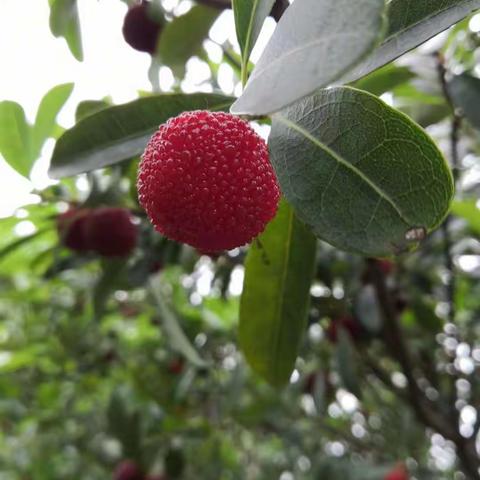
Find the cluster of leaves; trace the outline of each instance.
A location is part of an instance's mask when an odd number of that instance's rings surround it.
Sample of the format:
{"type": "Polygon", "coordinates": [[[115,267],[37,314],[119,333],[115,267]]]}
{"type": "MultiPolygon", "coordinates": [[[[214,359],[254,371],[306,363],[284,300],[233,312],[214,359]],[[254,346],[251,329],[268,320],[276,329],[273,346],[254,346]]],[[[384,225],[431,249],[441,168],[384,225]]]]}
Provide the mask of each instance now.
{"type": "MultiPolygon", "coordinates": [[[[251,74],[250,56],[273,0],[233,0],[240,56],[226,43],[219,64],[210,59],[201,46],[220,11],[199,2],[180,17],[167,11],[154,65],[169,65],[180,85],[187,60],[196,54],[209,65],[214,88],[221,63],[230,64],[246,88],[238,100],[219,93],[151,93],[125,105],[110,106],[108,102],[83,102],[77,108],[77,124],[65,133],[56,123],[57,114],[71,93],[72,85],[55,86],[42,100],[34,125],[28,124],[20,104],[0,102],[0,151],[7,163],[27,177],[47,137],[57,138],[49,174],[61,181],[38,194],[40,203],[20,209],[15,216],[1,220],[0,269],[2,300],[0,307],[0,470],[1,478],[104,478],[122,458],[131,458],[151,472],[165,472],[169,478],[217,478],[380,479],[401,459],[419,479],[452,478],[461,470],[470,478],[479,478],[475,441],[480,423],[467,414],[478,407],[478,295],[480,212],[476,205],[480,80],[473,75],[479,40],[464,18],[480,6],[480,1],[328,0],[296,0],[284,13],[266,49],[251,74]],[[276,218],[252,246],[210,258],[156,234],[138,207],[135,182],[139,154],[158,125],[188,109],[226,110],[271,122],[270,155],[284,196],[276,218]],[[122,259],[102,259],[92,254],[78,255],[63,248],[56,233],[56,217],[68,205],[91,207],[114,205],[130,209],[137,216],[141,240],[133,255],[122,259]],[[434,55],[426,49],[403,56],[401,65],[391,62],[457,22],[434,55]],[[450,209],[454,186],[444,155],[449,153],[459,194],[443,230],[435,231],[450,209]],[[363,259],[367,257],[402,255],[392,263],[363,259]],[[355,335],[343,318],[358,324],[355,335]],[[244,275],[242,296],[238,288],[244,275]]],[[[77,59],[83,58],[75,0],[50,0],[52,33],[64,37],[77,59]]]]}

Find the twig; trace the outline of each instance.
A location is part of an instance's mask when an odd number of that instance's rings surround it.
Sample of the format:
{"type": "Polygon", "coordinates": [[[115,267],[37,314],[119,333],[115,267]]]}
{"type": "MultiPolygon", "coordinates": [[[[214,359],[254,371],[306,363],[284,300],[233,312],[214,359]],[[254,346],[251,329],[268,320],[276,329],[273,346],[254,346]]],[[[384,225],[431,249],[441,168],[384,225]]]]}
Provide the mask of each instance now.
{"type": "Polygon", "coordinates": [[[394,304],[386,285],[384,273],[375,261],[369,261],[369,268],[368,272],[369,278],[375,288],[384,319],[384,327],[385,341],[392,355],[398,362],[407,380],[407,386],[410,403],[420,421],[454,443],[457,448],[457,454],[465,471],[470,479],[480,480],[479,470],[480,462],[475,450],[475,440],[463,438],[457,429],[458,422],[449,423],[449,418],[444,416],[438,405],[428,399],[420,388],[415,378],[412,358],[397,320],[397,314],[394,304]]]}
{"type": "MultiPolygon", "coordinates": [[[[457,182],[459,173],[459,155],[458,148],[459,132],[461,125],[461,118],[457,112],[448,87],[447,78],[447,70],[445,66],[445,59],[441,53],[437,52],[436,57],[438,77],[441,88],[446,102],[450,109],[452,118],[451,122],[450,137],[450,155],[453,177],[455,187],[457,182]]],[[[455,304],[456,286],[455,267],[452,256],[452,251],[453,243],[450,232],[451,216],[449,215],[445,220],[442,226],[445,265],[448,275],[445,289],[448,306],[448,322],[454,325],[456,317],[456,308],[455,304]]],[[[451,375],[450,390],[450,414],[455,422],[459,422],[459,412],[455,405],[457,399],[456,388],[457,374],[451,375]]],[[[456,335],[451,335],[457,340],[456,335]]]]}

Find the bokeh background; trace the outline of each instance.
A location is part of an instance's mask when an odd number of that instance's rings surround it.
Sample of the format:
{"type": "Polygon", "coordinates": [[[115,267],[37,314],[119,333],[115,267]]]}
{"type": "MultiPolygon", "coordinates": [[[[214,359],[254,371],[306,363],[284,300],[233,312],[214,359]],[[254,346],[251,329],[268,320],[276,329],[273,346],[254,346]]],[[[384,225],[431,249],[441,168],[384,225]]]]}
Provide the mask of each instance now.
{"type": "MultiPolygon", "coordinates": [[[[480,320],[480,213],[477,200],[480,182],[478,118],[457,118],[442,87],[443,75],[480,76],[480,14],[471,17],[391,65],[360,81],[357,86],[373,92],[412,117],[429,131],[456,170],[457,198],[447,226],[429,237],[416,253],[393,260],[364,260],[319,242],[307,332],[289,386],[277,392],[249,371],[237,344],[238,309],[244,273],[245,248],[208,256],[155,234],[138,205],[135,186],[138,158],[104,169],[55,182],[46,173],[57,137],[75,124],[79,105],[90,99],[118,105],[157,92],[222,92],[228,95],[240,95],[239,56],[232,10],[217,10],[211,26],[179,68],[131,48],[123,39],[122,26],[129,3],[121,0],[77,0],[84,56],[82,63],[73,56],[63,38],[54,38],[49,27],[50,6],[48,0],[0,0],[0,100],[15,101],[23,107],[28,122],[33,123],[42,98],[54,86],[71,82],[75,85],[27,179],[0,158],[0,480],[109,479],[117,466],[128,458],[157,478],[279,480],[382,479],[395,468],[408,468],[411,479],[477,479],[480,418],[480,320]],[[65,247],[57,230],[57,219],[65,210],[82,207],[120,207],[132,213],[138,234],[137,247],[127,257],[111,259],[95,253],[81,254],[65,247]],[[401,338],[386,334],[372,286],[372,269],[381,275],[396,310],[401,338]],[[436,412],[433,420],[423,413],[426,409],[436,412]]],[[[174,21],[205,2],[162,0],[165,21],[174,21]]],[[[269,16],[251,59],[254,64],[275,27],[275,20],[269,16]]],[[[480,88],[465,93],[480,109],[480,88]]],[[[254,127],[268,138],[268,121],[254,127]]]]}

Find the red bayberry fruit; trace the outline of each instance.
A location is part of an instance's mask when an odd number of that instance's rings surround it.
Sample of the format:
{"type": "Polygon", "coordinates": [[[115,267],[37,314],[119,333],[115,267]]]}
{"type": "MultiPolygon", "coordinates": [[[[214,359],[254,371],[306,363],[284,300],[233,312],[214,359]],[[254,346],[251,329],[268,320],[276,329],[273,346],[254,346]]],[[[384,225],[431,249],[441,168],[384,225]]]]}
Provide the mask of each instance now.
{"type": "Polygon", "coordinates": [[[106,207],[93,210],[88,218],[86,226],[86,233],[89,247],[96,252],[103,256],[110,257],[119,257],[129,255],[136,246],[138,231],[136,226],[133,222],[129,211],[123,208],[106,207]]]}
{"type": "Polygon", "coordinates": [[[345,316],[337,318],[331,320],[326,332],[327,337],[331,342],[336,343],[338,338],[338,328],[344,328],[348,332],[353,340],[356,340],[360,338],[363,332],[363,328],[357,319],[351,316],[345,316]]]}
{"type": "Polygon", "coordinates": [[[317,378],[317,373],[309,373],[304,382],[303,389],[303,393],[305,394],[309,394],[313,396],[315,391],[315,387],[318,379],[317,378]]]}
{"type": "Polygon", "coordinates": [[[409,476],[408,472],[406,468],[403,464],[400,464],[391,471],[385,475],[384,480],[408,480],[409,476]]]}
{"type": "Polygon", "coordinates": [[[392,261],[383,259],[384,260],[377,260],[377,263],[384,275],[389,275],[394,271],[395,265],[392,261]]]}
{"type": "Polygon", "coordinates": [[[86,233],[86,222],[90,211],[86,209],[71,209],[57,217],[57,229],[61,243],[72,250],[80,252],[85,252],[89,249],[87,236],[86,233]]]}
{"type": "Polygon", "coordinates": [[[246,244],[261,232],[276,213],[280,194],[276,179],[269,158],[266,144],[245,121],[230,114],[204,111],[195,111],[184,113],[162,125],[150,140],[142,157],[138,178],[139,200],[158,231],[171,239],[188,244],[204,252],[213,252],[231,249],[246,244]]]}
{"type": "Polygon", "coordinates": [[[123,27],[123,35],[126,42],[133,48],[140,51],[150,53],[152,56],[156,50],[158,39],[162,29],[162,23],[153,19],[150,10],[150,2],[145,1],[130,8],[125,17],[123,27]]]}
{"type": "Polygon", "coordinates": [[[179,358],[178,358],[171,360],[168,365],[167,368],[169,372],[175,375],[177,375],[181,374],[184,368],[184,363],[183,359],[179,358]]]}
{"type": "Polygon", "coordinates": [[[113,476],[113,480],[143,480],[144,476],[139,466],[135,463],[129,460],[125,460],[118,465],[115,470],[113,476]]]}

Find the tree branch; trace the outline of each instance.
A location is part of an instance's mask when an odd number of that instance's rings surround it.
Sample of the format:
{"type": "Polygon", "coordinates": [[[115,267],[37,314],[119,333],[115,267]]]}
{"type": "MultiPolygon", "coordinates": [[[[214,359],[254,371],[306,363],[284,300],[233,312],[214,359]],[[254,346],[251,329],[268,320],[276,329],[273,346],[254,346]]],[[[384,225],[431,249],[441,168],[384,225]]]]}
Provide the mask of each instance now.
{"type": "Polygon", "coordinates": [[[448,417],[444,416],[442,411],[438,409],[438,405],[428,399],[420,388],[414,376],[414,365],[408,348],[397,320],[397,313],[386,284],[384,274],[375,260],[369,260],[368,277],[374,286],[384,319],[384,335],[385,341],[392,355],[398,362],[407,380],[407,388],[410,404],[420,421],[454,443],[457,448],[457,453],[467,477],[476,480],[480,480],[479,472],[480,462],[475,449],[475,440],[467,439],[461,436],[458,430],[458,422],[451,424],[448,417]]]}

